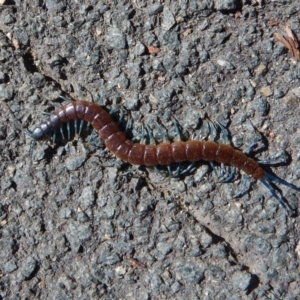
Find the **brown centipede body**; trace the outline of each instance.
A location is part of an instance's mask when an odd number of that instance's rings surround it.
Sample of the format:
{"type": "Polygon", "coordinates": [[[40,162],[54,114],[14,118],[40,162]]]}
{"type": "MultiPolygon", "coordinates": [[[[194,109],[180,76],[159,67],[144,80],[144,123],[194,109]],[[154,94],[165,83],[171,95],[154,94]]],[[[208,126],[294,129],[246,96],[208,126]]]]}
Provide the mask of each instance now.
{"type": "Polygon", "coordinates": [[[103,140],[107,148],[115,154],[119,158],[134,165],[143,165],[149,167],[169,165],[173,163],[178,163],[187,161],[192,162],[201,160],[206,161],[213,161],[238,168],[255,179],[261,181],[281,204],[285,208],[291,210],[290,206],[281,194],[277,193],[271,182],[277,182],[295,190],[299,191],[298,187],[265,171],[258,162],[241,151],[234,148],[227,144],[219,144],[213,141],[201,140],[176,141],[172,142],[163,142],[157,145],[136,143],[126,137],[117,124],[113,120],[109,113],[96,103],[85,101],[72,101],[60,107],[55,113],[50,115],[47,121],[42,123],[32,131],[27,131],[31,138],[36,141],[46,139],[50,137],[65,123],[78,120],[83,120],[90,124],[103,140]]]}

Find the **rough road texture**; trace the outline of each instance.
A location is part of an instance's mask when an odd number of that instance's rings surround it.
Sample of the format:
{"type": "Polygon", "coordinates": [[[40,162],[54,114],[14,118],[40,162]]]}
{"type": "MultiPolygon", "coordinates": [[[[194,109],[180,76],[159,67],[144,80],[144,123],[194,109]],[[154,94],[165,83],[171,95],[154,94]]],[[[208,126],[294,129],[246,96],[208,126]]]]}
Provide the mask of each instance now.
{"type": "MultiPolygon", "coordinates": [[[[109,108],[117,105],[128,110],[133,122],[130,134],[138,139],[142,136],[141,124],[148,124],[159,141],[161,137],[155,120],[167,127],[171,138],[175,131],[171,116],[175,116],[181,125],[185,139],[197,133],[200,127],[199,118],[207,115],[230,129],[233,146],[245,150],[257,135],[252,125],[265,137],[260,143],[265,149],[256,153],[259,158],[271,157],[285,149],[290,155],[289,163],[271,169],[279,176],[299,186],[300,65],[273,36],[275,32],[284,33],[283,25],[288,21],[296,34],[300,38],[299,2],[295,0],[255,1],[216,0],[212,1],[103,1],[10,0],[0,3],[0,182],[1,186],[0,197],[0,298],[5,299],[294,299],[299,299],[300,288],[299,259],[299,217],[290,218],[261,184],[255,182],[251,191],[238,200],[232,197],[239,188],[240,179],[230,184],[219,184],[207,165],[198,164],[196,171],[182,179],[175,180],[145,169],[134,171],[132,176],[122,174],[129,168],[103,151],[103,142],[94,138],[89,146],[85,140],[78,139],[56,148],[45,142],[35,147],[31,174],[29,156],[30,140],[19,128],[32,128],[43,119],[42,112],[52,111],[59,96],[68,94],[75,98],[91,99],[91,95],[109,108]]],[[[283,187],[282,192],[293,206],[299,207],[300,195],[283,187]]]]}

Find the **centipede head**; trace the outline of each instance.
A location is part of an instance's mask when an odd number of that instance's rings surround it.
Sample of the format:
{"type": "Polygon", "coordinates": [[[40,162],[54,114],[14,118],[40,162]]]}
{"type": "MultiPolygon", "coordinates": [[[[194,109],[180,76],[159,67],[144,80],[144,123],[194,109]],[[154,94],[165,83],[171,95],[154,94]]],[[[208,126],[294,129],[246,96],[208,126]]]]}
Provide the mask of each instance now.
{"type": "Polygon", "coordinates": [[[41,140],[45,138],[45,137],[44,133],[40,127],[35,128],[33,131],[27,130],[29,129],[25,130],[25,133],[29,136],[35,141],[41,140]]]}

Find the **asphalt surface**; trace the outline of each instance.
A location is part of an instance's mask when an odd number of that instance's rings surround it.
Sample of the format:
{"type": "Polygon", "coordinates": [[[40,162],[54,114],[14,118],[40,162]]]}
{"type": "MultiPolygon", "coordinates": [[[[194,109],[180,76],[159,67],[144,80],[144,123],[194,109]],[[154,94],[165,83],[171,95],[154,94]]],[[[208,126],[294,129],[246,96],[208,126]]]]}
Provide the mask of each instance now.
{"type": "MultiPolygon", "coordinates": [[[[148,128],[158,144],[167,135],[171,141],[176,138],[175,118],[179,124],[182,139],[187,140],[201,132],[203,138],[215,138],[206,133],[205,124],[220,124],[225,127],[232,146],[245,151],[255,140],[259,143],[250,156],[263,160],[285,152],[288,159],[273,166],[266,165],[265,170],[300,187],[299,154],[300,132],[300,63],[274,36],[275,32],[286,36],[284,25],[287,21],[300,40],[300,21],[299,0],[258,1],[133,1],[93,1],[16,0],[0,2],[0,198],[0,299],[300,299],[299,257],[300,253],[298,212],[300,193],[278,184],[280,192],[296,211],[292,217],[287,212],[261,183],[249,178],[250,190],[238,199],[233,197],[242,187],[242,174],[236,171],[233,182],[220,183],[210,164],[199,162],[184,176],[177,178],[166,176],[166,167],[159,172],[143,167],[132,169],[105,150],[103,142],[96,136],[73,137],[67,142],[42,141],[35,146],[30,158],[32,140],[23,130],[33,129],[48,117],[42,113],[51,113],[64,101],[60,96],[97,102],[111,112],[116,121],[122,113],[125,119],[120,126],[124,129],[129,124],[128,137],[140,142],[148,128]]],[[[220,173],[220,166],[214,165],[215,170],[220,173]]]]}

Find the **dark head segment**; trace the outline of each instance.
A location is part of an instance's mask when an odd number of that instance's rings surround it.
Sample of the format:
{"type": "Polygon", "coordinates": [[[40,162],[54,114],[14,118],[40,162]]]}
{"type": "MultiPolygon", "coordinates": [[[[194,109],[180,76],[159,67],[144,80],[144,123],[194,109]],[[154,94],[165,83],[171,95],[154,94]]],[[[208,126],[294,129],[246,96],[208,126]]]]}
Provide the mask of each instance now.
{"type": "Polygon", "coordinates": [[[47,123],[43,123],[38,127],[36,128],[32,131],[27,130],[26,132],[30,137],[36,141],[45,139],[49,136],[52,135],[52,129],[47,123]]]}

